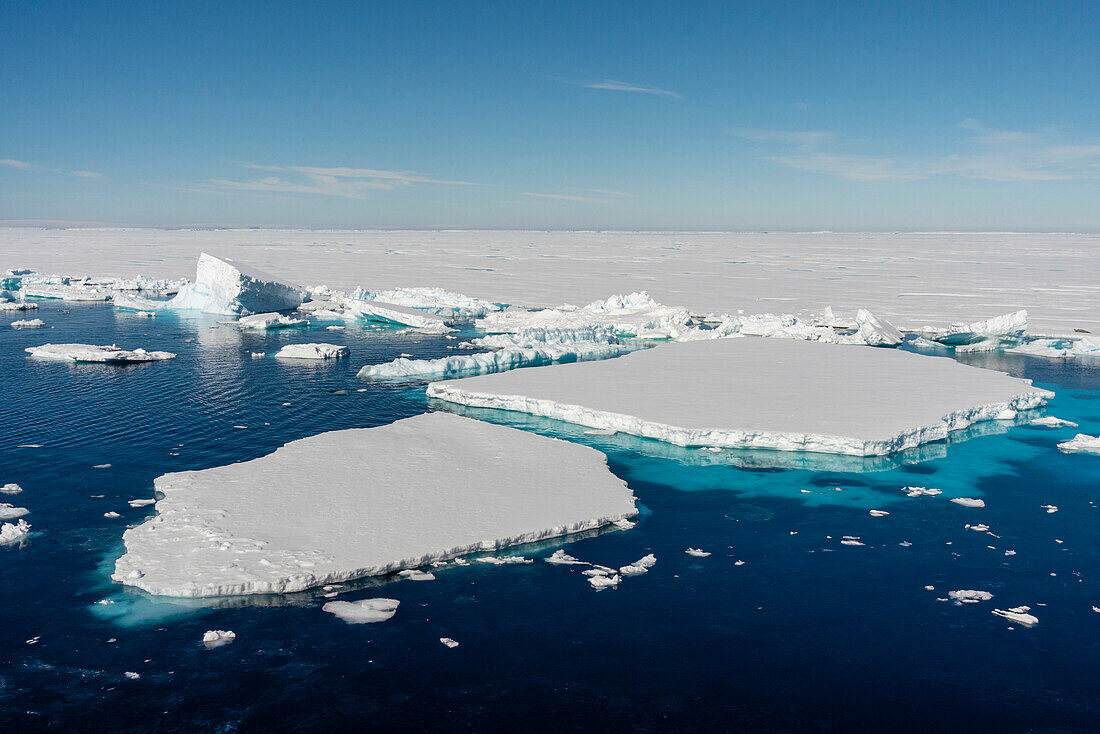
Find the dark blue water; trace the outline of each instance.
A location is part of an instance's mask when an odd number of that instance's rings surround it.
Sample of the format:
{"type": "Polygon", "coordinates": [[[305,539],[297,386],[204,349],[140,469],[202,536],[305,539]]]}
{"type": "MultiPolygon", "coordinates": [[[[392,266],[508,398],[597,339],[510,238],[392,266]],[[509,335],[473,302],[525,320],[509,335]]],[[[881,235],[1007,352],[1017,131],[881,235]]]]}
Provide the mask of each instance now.
{"type": "MultiPolygon", "coordinates": [[[[358,382],[358,367],[408,353],[424,359],[449,354],[453,339],[363,328],[243,334],[206,315],[164,314],[148,320],[98,305],[43,303],[44,330],[15,331],[0,325],[0,482],[19,482],[25,492],[0,499],[30,508],[34,534],[24,546],[0,549],[0,730],[269,731],[315,727],[393,730],[588,730],[1097,731],[1100,727],[1100,591],[1097,535],[1100,457],[1060,454],[1054,445],[1077,432],[1100,433],[1100,371],[1083,363],[973,354],[967,360],[1029,378],[1059,393],[1046,412],[1081,423],[1079,430],[987,424],[968,437],[882,461],[754,452],[698,452],[625,437],[590,436],[565,424],[486,410],[469,414],[593,445],[608,454],[611,470],[628,481],[646,510],[636,529],[580,539],[566,548],[581,559],[618,566],[653,552],[657,567],[613,590],[594,592],[575,566],[477,566],[442,571],[435,582],[367,582],[340,597],[351,601],[382,592],[402,603],[388,623],[351,626],[322,611],[319,592],[191,605],[162,602],[112,585],[107,577],[125,528],[154,513],[126,506],[130,498],[149,497],[158,474],[255,458],[289,441],[328,430],[379,425],[429,409],[421,385],[388,386],[358,382]],[[177,352],[171,362],[125,367],[47,363],[27,359],[22,348],[49,341],[107,343],[177,352]],[[291,364],[248,356],[294,340],[348,343],[352,359],[320,364],[291,364]],[[990,610],[1027,604],[1041,622],[1029,630],[992,615],[990,610]],[[953,589],[987,589],[994,600],[959,606],[937,600],[953,589]],[[235,630],[234,644],[206,651],[200,637],[209,628],[235,630]],[[941,497],[906,498],[898,489],[907,484],[941,488],[941,497]],[[967,509],[946,501],[951,496],[982,497],[985,509],[967,509]],[[683,554],[689,544],[714,553],[700,560],[683,554]],[[986,523],[997,537],[964,528],[965,523],[986,523]],[[864,546],[840,545],[844,535],[859,536],[864,546]],[[462,643],[453,650],[438,643],[443,635],[462,643]]],[[[526,550],[541,559],[560,546],[526,550]]]]}

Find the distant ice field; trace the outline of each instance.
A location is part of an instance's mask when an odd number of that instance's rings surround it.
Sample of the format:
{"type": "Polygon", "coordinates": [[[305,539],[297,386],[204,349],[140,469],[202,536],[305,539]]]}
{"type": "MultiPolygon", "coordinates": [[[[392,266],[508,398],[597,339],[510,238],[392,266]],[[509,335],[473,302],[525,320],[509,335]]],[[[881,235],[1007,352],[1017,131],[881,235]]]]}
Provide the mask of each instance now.
{"type": "Polygon", "coordinates": [[[590,302],[617,293],[646,290],[659,302],[686,306],[698,314],[744,311],[787,313],[831,307],[848,313],[864,307],[904,329],[974,321],[1026,308],[1031,335],[1068,335],[1079,329],[1100,334],[1100,234],[953,233],[658,233],[494,231],[344,231],[83,229],[0,228],[0,263],[50,272],[112,276],[193,277],[199,251],[239,259],[286,281],[305,286],[320,284],[343,290],[425,286],[441,287],[494,302],[540,306],[590,302]]]}

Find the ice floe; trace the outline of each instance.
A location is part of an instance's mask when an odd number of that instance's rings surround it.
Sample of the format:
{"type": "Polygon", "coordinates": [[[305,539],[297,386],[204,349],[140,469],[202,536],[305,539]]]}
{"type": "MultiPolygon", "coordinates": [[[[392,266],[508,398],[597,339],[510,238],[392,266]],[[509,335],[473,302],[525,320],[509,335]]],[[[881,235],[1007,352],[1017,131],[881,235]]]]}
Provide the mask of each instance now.
{"type": "Polygon", "coordinates": [[[1027,329],[1027,310],[1021,310],[969,324],[956,323],[946,330],[937,334],[932,338],[941,343],[951,345],[964,345],[969,344],[992,337],[1007,337],[1012,338],[1021,337],[1027,329]]]}
{"type": "Polygon", "coordinates": [[[206,253],[201,253],[196,266],[196,278],[194,282],[182,287],[170,303],[171,308],[201,311],[214,314],[237,315],[256,314],[297,308],[307,297],[306,292],[298,287],[279,282],[274,278],[256,269],[244,266],[228,258],[219,259],[206,253]]]}
{"type": "Polygon", "coordinates": [[[1047,504],[1040,506],[1045,510],[1047,514],[1053,514],[1058,512],[1059,508],[1054,505],[1047,504]]]}
{"type": "Polygon", "coordinates": [[[458,647],[460,643],[451,638],[447,637],[442,637],[438,640],[445,646],[452,649],[458,647]]]}
{"type": "Polygon", "coordinates": [[[685,551],[686,554],[691,556],[698,557],[708,557],[712,553],[696,548],[689,547],[685,551]]]}
{"type": "Polygon", "coordinates": [[[966,589],[962,590],[948,591],[948,597],[958,605],[969,603],[978,603],[982,601],[987,601],[992,599],[993,595],[989,592],[982,590],[973,590],[966,589]]]}
{"type": "Polygon", "coordinates": [[[857,313],[857,335],[869,346],[894,346],[901,343],[904,336],[898,329],[888,322],[878,318],[865,309],[860,309],[857,313]]]}
{"type": "Polygon", "coordinates": [[[1074,453],[1079,452],[1100,454],[1100,436],[1091,436],[1084,434],[1077,434],[1073,439],[1058,444],[1057,447],[1060,451],[1067,453],[1074,453]]]}
{"type": "Polygon", "coordinates": [[[912,486],[906,486],[908,487],[903,487],[901,491],[905,492],[908,497],[931,496],[941,495],[942,489],[912,486]]]}
{"type": "Polygon", "coordinates": [[[350,579],[418,568],[436,561],[594,529],[636,514],[633,494],[623,482],[608,471],[605,457],[594,449],[445,413],[428,413],[377,428],[336,431],[295,441],[264,457],[223,467],[164,475],[156,479],[157,515],[124,533],[125,553],[116,563],[113,579],[162,596],[193,596],[289,592],[350,579]]]}
{"type": "Polygon", "coordinates": [[[592,344],[565,347],[553,346],[538,348],[507,348],[497,351],[425,360],[396,359],[389,363],[364,366],[358,374],[359,378],[368,380],[436,379],[478,375],[501,372],[521,367],[541,366],[550,364],[605,359],[619,356],[631,350],[626,347],[609,344],[592,344]]]}
{"type": "Polygon", "coordinates": [[[1053,394],[1031,386],[1030,381],[945,360],[890,349],[863,349],[795,340],[742,338],[671,344],[626,355],[617,359],[514,371],[428,385],[428,397],[469,406],[525,412],[597,429],[610,429],[680,445],[808,451],[856,455],[882,455],[942,439],[977,422],[993,419],[1006,410],[1024,410],[1044,404],[1053,394]]]}
{"type": "Polygon", "coordinates": [[[559,549],[550,556],[544,559],[548,563],[559,565],[591,565],[568,554],[563,550],[559,549]]]}
{"type": "Polygon", "coordinates": [[[236,635],[233,631],[227,630],[208,630],[203,634],[202,642],[207,649],[212,649],[232,643],[236,639],[236,635]]]}
{"type": "Polygon", "coordinates": [[[984,508],[985,504],[984,500],[975,498],[961,497],[951,498],[949,501],[958,505],[971,508],[984,508]]]}
{"type": "Polygon", "coordinates": [[[85,363],[132,363],[162,361],[176,358],[174,353],[163,351],[147,351],[143,349],[126,350],[114,345],[100,346],[99,345],[75,344],[47,344],[37,347],[29,347],[24,350],[35,358],[61,361],[85,363]]]}
{"type": "Polygon", "coordinates": [[[31,527],[25,520],[20,519],[15,523],[3,523],[0,527],[0,545],[14,544],[21,541],[29,534],[31,527]]]}
{"type": "Polygon", "coordinates": [[[16,320],[11,323],[11,327],[15,329],[21,329],[38,328],[44,326],[45,321],[35,318],[37,319],[21,320],[16,320]]]}
{"type": "Polygon", "coordinates": [[[17,507],[9,503],[0,503],[0,521],[5,520],[16,520],[30,513],[27,508],[17,507]]]}
{"type": "Polygon", "coordinates": [[[1029,614],[1030,607],[1022,606],[1006,610],[996,609],[992,610],[992,614],[1002,617],[1010,621],[1018,623],[1026,627],[1031,627],[1037,624],[1039,620],[1036,616],[1029,614]]]}
{"type": "Polygon", "coordinates": [[[23,491],[21,486],[16,483],[6,483],[0,487],[0,494],[7,494],[12,495],[21,493],[23,491]]]}
{"type": "Polygon", "coordinates": [[[305,343],[301,344],[292,344],[284,346],[275,354],[275,358],[294,359],[307,359],[322,360],[348,357],[350,353],[347,346],[324,343],[305,343]]]}
{"type": "Polygon", "coordinates": [[[1043,416],[1030,421],[1029,425],[1034,425],[1043,427],[1054,428],[1064,427],[1075,428],[1079,425],[1073,422],[1052,416],[1043,416]]]}
{"type": "Polygon", "coordinates": [[[254,330],[267,330],[302,326],[308,324],[308,320],[297,319],[277,313],[259,313],[241,317],[234,323],[240,328],[254,330]]]}
{"type": "Polygon", "coordinates": [[[323,605],[322,609],[351,624],[358,624],[384,622],[393,617],[400,603],[398,600],[385,598],[372,598],[354,602],[340,601],[331,601],[323,605]]]}
{"type": "Polygon", "coordinates": [[[656,564],[657,560],[655,555],[651,553],[632,563],[619,568],[619,574],[624,577],[628,576],[639,575],[646,573],[656,564]]]}

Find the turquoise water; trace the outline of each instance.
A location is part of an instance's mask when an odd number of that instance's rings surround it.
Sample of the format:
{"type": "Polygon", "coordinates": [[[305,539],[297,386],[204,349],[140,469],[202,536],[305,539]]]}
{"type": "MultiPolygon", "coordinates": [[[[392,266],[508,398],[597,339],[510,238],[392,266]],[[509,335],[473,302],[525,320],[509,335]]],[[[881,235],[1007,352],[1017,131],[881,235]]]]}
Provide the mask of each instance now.
{"type": "MultiPolygon", "coordinates": [[[[646,575],[626,579],[618,589],[595,593],[577,568],[546,564],[448,569],[433,582],[364,581],[340,596],[351,601],[382,592],[402,602],[396,616],[384,624],[351,626],[322,611],[319,592],[188,604],[161,601],[112,585],[107,577],[125,528],[154,514],[151,508],[129,508],[126,500],[150,496],[156,475],[255,458],[291,440],[333,429],[381,425],[431,408],[417,383],[390,386],[358,382],[358,367],[409,353],[420,359],[449,355],[453,339],[354,326],[341,333],[314,328],[252,335],[219,325],[216,316],[170,313],[146,320],[105,306],[43,302],[38,314],[48,328],[15,332],[0,322],[0,482],[19,482],[25,492],[1,500],[30,508],[34,535],[21,547],[0,547],[0,726],[15,730],[76,729],[248,731],[369,725],[387,730],[797,730],[916,731],[964,727],[981,731],[1095,731],[1099,720],[1100,558],[1096,536],[1100,457],[1062,454],[1054,446],[1077,432],[1100,434],[1100,367],[1005,355],[971,355],[964,360],[1028,378],[1059,393],[1045,412],[1080,423],[1080,429],[1042,429],[996,421],[958,438],[885,460],[753,452],[703,452],[627,437],[589,435],[570,425],[503,412],[463,410],[470,415],[592,445],[608,454],[610,469],[629,483],[645,510],[635,530],[594,534],[564,545],[570,554],[616,567],[653,552],[659,563],[646,575]],[[27,360],[23,348],[49,341],[107,343],[177,352],[176,361],[138,366],[68,365],[27,360]],[[320,364],[286,364],[269,357],[291,340],[348,343],[352,359],[320,364]],[[990,612],[1027,604],[1040,623],[1028,630],[990,612]],[[938,600],[954,589],[989,590],[993,600],[961,606],[938,600]],[[235,643],[209,651],[200,642],[206,629],[232,629],[235,643]],[[903,486],[939,487],[940,497],[905,497],[903,486]],[[984,509],[959,507],[949,497],[982,497],[984,509]],[[683,554],[688,545],[712,552],[706,559],[683,554]],[[858,536],[863,546],[841,545],[843,536],[858,536]],[[459,648],[444,648],[439,637],[456,638],[459,648]],[[993,535],[964,527],[985,523],[993,535]]],[[[564,544],[523,549],[540,560],[564,544]]]]}

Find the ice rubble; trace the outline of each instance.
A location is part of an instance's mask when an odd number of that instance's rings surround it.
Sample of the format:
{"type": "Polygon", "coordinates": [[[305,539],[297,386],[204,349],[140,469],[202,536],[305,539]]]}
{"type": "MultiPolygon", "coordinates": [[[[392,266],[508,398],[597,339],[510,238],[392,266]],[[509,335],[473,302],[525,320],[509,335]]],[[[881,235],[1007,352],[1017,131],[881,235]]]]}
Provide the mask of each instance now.
{"type": "Polygon", "coordinates": [[[610,429],[685,446],[737,447],[879,456],[945,438],[949,433],[995,417],[1007,410],[1024,410],[1044,404],[1053,394],[1031,386],[1030,382],[951,361],[894,350],[855,350],[845,346],[781,339],[723,339],[673,344],[629,354],[618,359],[523,370],[429,384],[428,396],[468,406],[525,412],[598,429],[610,429]]]}
{"type": "Polygon", "coordinates": [[[18,320],[11,322],[11,327],[15,329],[38,328],[44,325],[44,321],[36,318],[37,319],[22,320],[18,320]]]}
{"type": "Polygon", "coordinates": [[[20,519],[15,523],[3,523],[0,527],[0,545],[12,544],[21,541],[29,534],[31,526],[24,520],[20,519]]]}
{"type": "Polygon", "coordinates": [[[345,314],[364,317],[368,320],[406,326],[434,333],[444,333],[451,330],[454,319],[409,307],[345,296],[334,299],[345,314]]]}
{"type": "Polygon", "coordinates": [[[170,303],[171,308],[202,311],[207,313],[231,315],[245,315],[293,309],[299,306],[307,297],[306,292],[298,287],[279,282],[272,277],[255,269],[248,268],[228,258],[221,259],[202,252],[197,262],[195,282],[182,287],[170,303]]]}
{"type": "Polygon", "coordinates": [[[400,603],[398,600],[383,598],[371,598],[355,602],[337,601],[328,602],[322,607],[323,611],[330,613],[346,622],[353,624],[375,623],[386,621],[393,617],[400,603]]]}
{"type": "Polygon", "coordinates": [[[308,324],[308,320],[296,319],[277,313],[259,313],[241,317],[234,323],[240,328],[254,330],[266,330],[301,326],[308,324]]]}
{"type": "Polygon", "coordinates": [[[901,343],[904,337],[898,329],[883,319],[879,319],[865,309],[860,309],[857,313],[857,335],[869,346],[895,346],[901,343]]]}
{"type": "Polygon", "coordinates": [[[133,350],[125,350],[114,345],[102,346],[73,343],[75,344],[47,344],[37,347],[29,347],[24,350],[34,358],[73,362],[102,363],[131,363],[161,361],[175,358],[176,354],[164,351],[147,351],[141,348],[133,350]]]}
{"type": "Polygon", "coordinates": [[[968,324],[958,323],[954,324],[946,330],[935,335],[933,339],[938,342],[949,345],[966,345],[992,337],[998,337],[1017,338],[1022,337],[1027,328],[1027,310],[1020,310],[1015,312],[968,324]]]}
{"type": "Polygon", "coordinates": [[[307,359],[322,360],[348,357],[350,353],[347,346],[324,343],[305,343],[301,344],[292,344],[284,346],[275,354],[275,358],[294,359],[307,359]]]}
{"type": "Polygon", "coordinates": [[[1057,446],[1062,452],[1069,453],[1081,452],[1086,453],[1095,453],[1100,454],[1100,436],[1090,436],[1086,434],[1077,434],[1074,438],[1068,441],[1060,443],[1057,446]]]}
{"type": "Polygon", "coordinates": [[[244,463],[161,476],[154,483],[159,495],[156,516],[124,533],[125,553],[117,562],[112,579],[159,595],[191,597],[296,591],[320,585],[421,567],[432,562],[593,529],[636,514],[633,493],[607,469],[605,457],[594,449],[445,413],[428,413],[377,428],[336,431],[292,442],[267,456],[244,463]]]}

